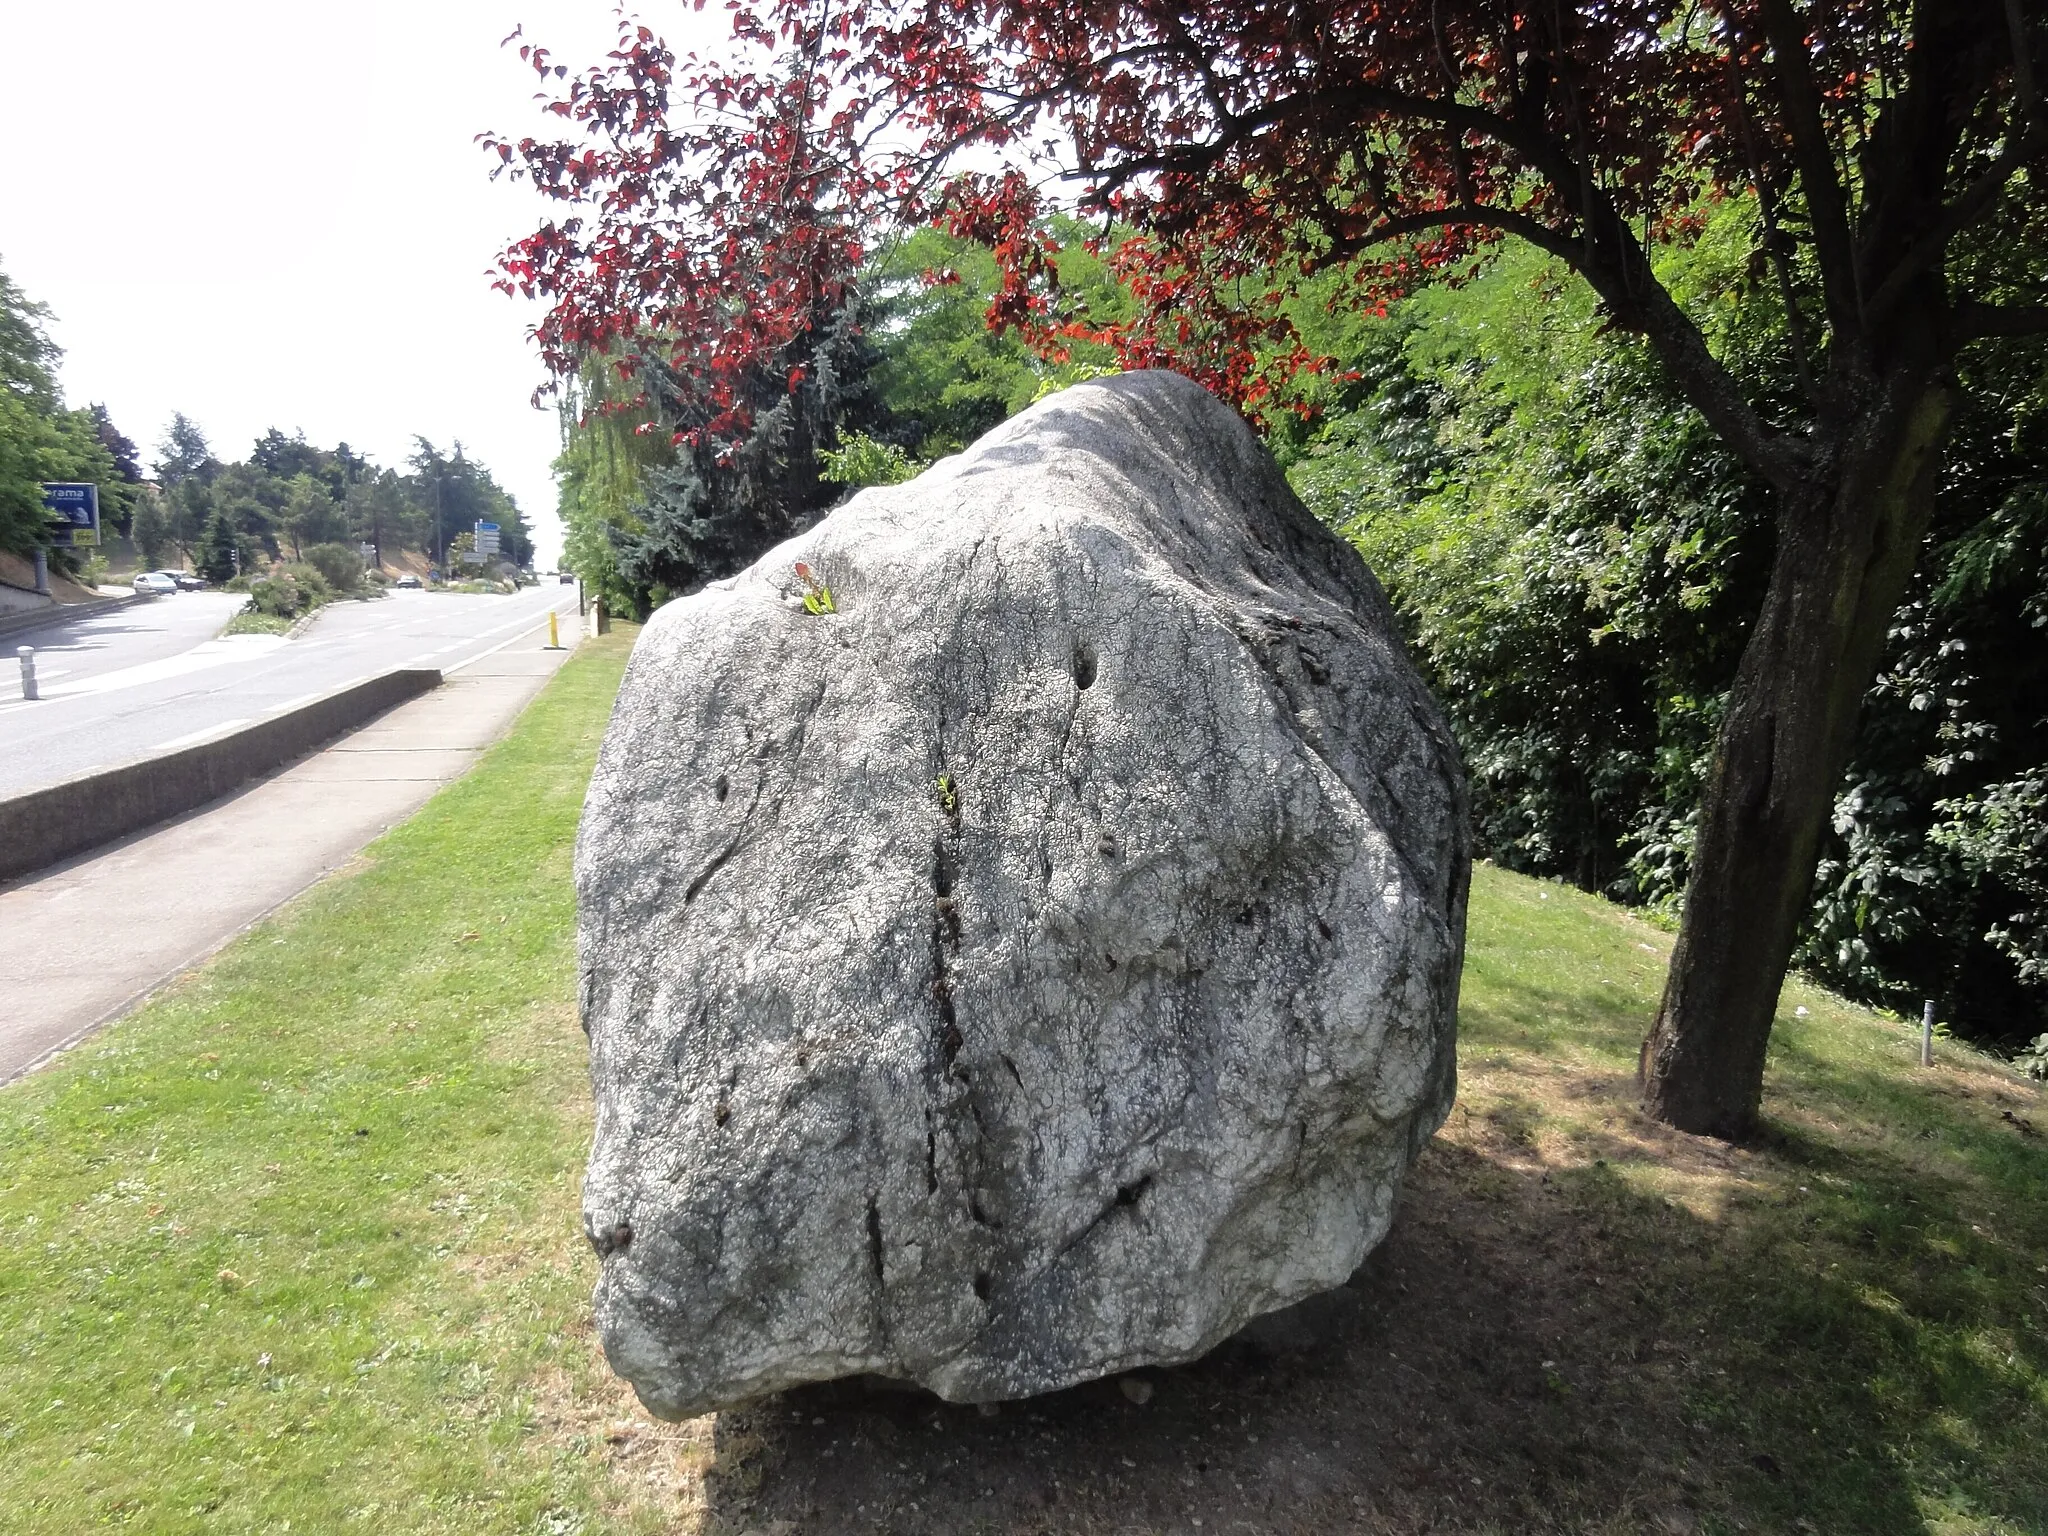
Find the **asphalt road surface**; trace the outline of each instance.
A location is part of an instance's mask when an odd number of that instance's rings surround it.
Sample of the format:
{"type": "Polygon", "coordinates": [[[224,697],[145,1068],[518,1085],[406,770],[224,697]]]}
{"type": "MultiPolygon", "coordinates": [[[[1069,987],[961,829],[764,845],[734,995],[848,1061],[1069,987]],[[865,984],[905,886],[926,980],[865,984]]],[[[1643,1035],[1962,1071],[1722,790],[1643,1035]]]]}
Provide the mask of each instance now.
{"type": "Polygon", "coordinates": [[[232,593],[180,593],[6,638],[0,648],[0,798],[201,742],[383,672],[404,667],[436,667],[446,672],[533,633],[554,608],[576,624],[576,588],[547,581],[510,596],[395,591],[380,600],[332,604],[296,639],[268,636],[214,637],[243,601],[232,593]],[[14,646],[34,645],[41,700],[20,698],[14,646]]]}

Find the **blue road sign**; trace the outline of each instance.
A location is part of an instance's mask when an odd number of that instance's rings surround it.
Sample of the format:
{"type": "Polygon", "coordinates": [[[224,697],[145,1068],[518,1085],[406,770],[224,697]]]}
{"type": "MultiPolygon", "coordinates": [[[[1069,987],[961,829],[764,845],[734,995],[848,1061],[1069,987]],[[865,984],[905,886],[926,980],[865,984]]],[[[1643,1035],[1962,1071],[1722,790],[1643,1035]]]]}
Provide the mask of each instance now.
{"type": "Polygon", "coordinates": [[[96,483],[43,483],[41,487],[45,509],[49,518],[53,545],[61,547],[96,547],[100,541],[99,499],[96,483]]]}

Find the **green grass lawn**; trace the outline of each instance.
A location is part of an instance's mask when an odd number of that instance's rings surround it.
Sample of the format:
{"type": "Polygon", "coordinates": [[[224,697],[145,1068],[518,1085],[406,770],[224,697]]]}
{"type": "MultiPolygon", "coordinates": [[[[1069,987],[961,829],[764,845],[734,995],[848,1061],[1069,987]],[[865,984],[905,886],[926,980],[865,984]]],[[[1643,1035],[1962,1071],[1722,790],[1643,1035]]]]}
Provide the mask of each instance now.
{"type": "MultiPolygon", "coordinates": [[[[1002,1420],[1037,1446],[988,1437],[966,1484],[1043,1476],[1048,1443],[1077,1491],[1100,1456],[1124,1491],[945,1517],[950,1453],[874,1428],[895,1449],[864,1464],[902,1489],[838,1497],[831,1451],[797,1439],[823,1412],[653,1426],[603,1370],[585,1318],[594,1265],[579,1235],[577,1185],[589,1127],[582,1038],[574,1021],[571,847],[583,789],[631,638],[627,631],[585,645],[480,768],[332,879],[50,1070],[0,1093],[0,1530],[571,1532],[778,1529],[1178,1530],[1192,1456],[1217,1419],[1202,1393],[1257,1393],[1203,1365],[1164,1375],[1152,1424],[1177,1424],[1169,1451],[1101,1432],[1095,1400],[1002,1420]]],[[[1458,1111],[1424,1161],[1387,1274],[1441,1249],[1449,1273],[1538,1278],[1557,1293],[1538,1315],[1543,1375],[1518,1423],[1554,1422],[1562,1460],[1514,1481],[1499,1429],[1459,1428],[1456,1404],[1504,1392],[1499,1348],[1460,1347],[1444,1310],[1422,1392],[1449,1423],[1428,1473],[1343,1449],[1356,1415],[1273,1421],[1271,1431],[1340,1448],[1329,1480],[1242,1504],[1248,1529],[2048,1531],[2048,1142],[2034,1087],[1953,1045],[1933,1072],[1913,1066],[1913,1032],[1795,984],[1772,1053],[1767,1136],[1743,1150],[1677,1136],[1642,1120],[1629,1093],[1635,1050],[1659,987],[1669,939],[1595,899],[1483,868],[1475,877],[1458,1111]]],[[[1356,1363],[1272,1366],[1307,1414],[1350,1381],[1371,1401],[1386,1340],[1326,1352],[1356,1363]]],[[[970,1413],[938,1436],[956,1448],[984,1430],[970,1413]]]]}

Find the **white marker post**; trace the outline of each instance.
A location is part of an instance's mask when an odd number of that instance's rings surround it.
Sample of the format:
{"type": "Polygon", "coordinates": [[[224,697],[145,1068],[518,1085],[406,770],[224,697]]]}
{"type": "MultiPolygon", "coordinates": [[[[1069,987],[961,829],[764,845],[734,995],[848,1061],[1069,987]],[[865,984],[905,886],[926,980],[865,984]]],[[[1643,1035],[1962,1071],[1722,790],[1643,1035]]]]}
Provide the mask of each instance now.
{"type": "Polygon", "coordinates": [[[21,673],[21,691],[24,700],[32,701],[40,699],[35,669],[33,646],[20,646],[17,651],[21,673]]]}
{"type": "Polygon", "coordinates": [[[1924,1002],[1920,1062],[1921,1067],[1930,1067],[1932,1063],[1932,1035],[1935,1013],[1935,1004],[1931,998],[1924,1002]]]}

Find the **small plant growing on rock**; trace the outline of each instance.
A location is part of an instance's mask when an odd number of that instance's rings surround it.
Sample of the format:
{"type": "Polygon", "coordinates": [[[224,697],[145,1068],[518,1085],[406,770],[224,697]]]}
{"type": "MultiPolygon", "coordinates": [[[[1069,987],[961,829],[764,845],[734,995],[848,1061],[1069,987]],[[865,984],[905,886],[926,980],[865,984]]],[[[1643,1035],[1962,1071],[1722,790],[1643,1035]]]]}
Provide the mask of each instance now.
{"type": "Polygon", "coordinates": [[[802,600],[806,612],[815,615],[835,614],[837,609],[829,588],[806,562],[796,562],[794,570],[802,589],[802,600]]]}

